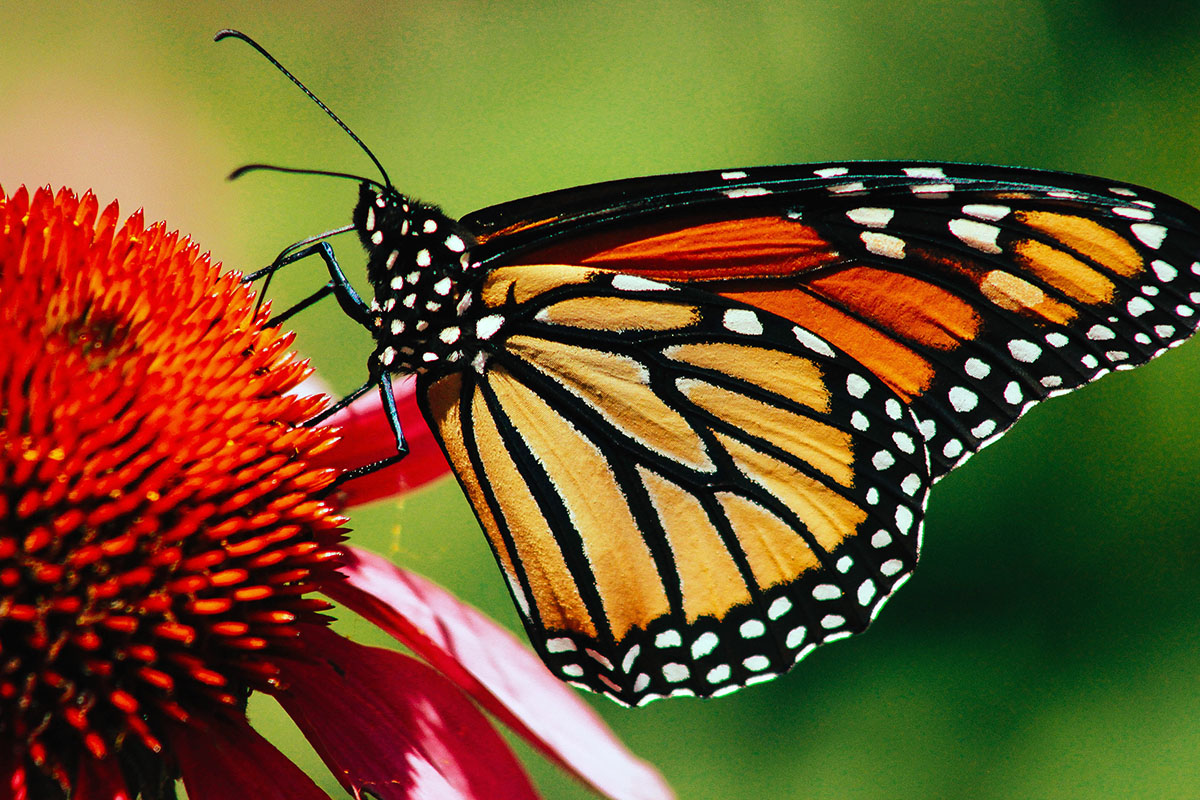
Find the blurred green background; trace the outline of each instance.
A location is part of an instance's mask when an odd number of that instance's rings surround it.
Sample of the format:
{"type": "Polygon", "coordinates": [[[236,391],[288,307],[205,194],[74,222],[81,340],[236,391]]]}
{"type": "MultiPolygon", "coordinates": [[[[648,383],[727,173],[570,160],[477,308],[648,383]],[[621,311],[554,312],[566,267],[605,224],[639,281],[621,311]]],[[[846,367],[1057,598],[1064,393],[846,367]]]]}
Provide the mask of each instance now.
{"type": "MultiPolygon", "coordinates": [[[[227,184],[223,176],[242,163],[256,161],[372,173],[366,158],[306,99],[246,46],[209,41],[218,28],[234,26],[258,37],[371,144],[401,189],[461,214],[495,202],[574,184],[671,171],[852,158],[921,158],[994,162],[1094,173],[1141,183],[1200,204],[1200,4],[1185,2],[924,2],[515,4],[418,1],[403,3],[122,4],[0,4],[0,185],[47,184],[86,188],[190,233],[230,268],[256,269],[291,241],[347,222],[356,189],[335,180],[260,174],[227,184]]],[[[1192,343],[1144,368],[1117,376],[1035,411],[1009,435],[938,485],[932,495],[921,566],[867,634],[817,652],[784,678],[717,701],[673,700],[630,711],[598,699],[593,703],[632,749],[658,766],[683,798],[1200,797],[1200,516],[1194,488],[1200,469],[1200,343],[1192,343]]],[[[444,482],[413,496],[364,509],[352,519],[358,540],[443,583],[513,628],[520,627],[487,547],[456,485],[444,482]]],[[[339,390],[359,384],[369,344],[329,303],[297,320],[298,345],[339,390]]],[[[251,708],[257,723],[334,793],[339,791],[283,715],[264,701],[251,708]]],[[[571,798],[589,794],[525,749],[523,753],[545,796],[571,798]]],[[[315,264],[277,283],[277,308],[324,279],[315,264]]],[[[338,248],[349,271],[362,262],[352,241],[338,248]]],[[[369,627],[351,619],[343,629],[367,637],[369,627]]]]}

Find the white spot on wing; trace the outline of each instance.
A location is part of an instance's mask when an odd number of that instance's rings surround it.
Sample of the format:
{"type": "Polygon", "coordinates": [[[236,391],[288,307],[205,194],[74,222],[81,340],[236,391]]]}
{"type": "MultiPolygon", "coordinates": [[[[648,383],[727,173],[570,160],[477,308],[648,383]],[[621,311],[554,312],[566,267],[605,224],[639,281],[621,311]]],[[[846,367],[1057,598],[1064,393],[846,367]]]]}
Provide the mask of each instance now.
{"type": "Polygon", "coordinates": [[[1128,313],[1135,318],[1153,310],[1153,306],[1149,301],[1144,298],[1139,296],[1135,296],[1128,301],[1126,307],[1128,313]]]}
{"type": "Polygon", "coordinates": [[[938,178],[943,179],[947,178],[942,167],[907,167],[902,170],[907,176],[917,178],[938,178]]]}
{"type": "Polygon", "coordinates": [[[997,244],[996,240],[1000,232],[998,227],[973,220],[961,219],[950,220],[948,227],[951,233],[966,244],[978,250],[991,254],[997,254],[1003,251],[997,244]]]}
{"type": "Polygon", "coordinates": [[[1009,351],[1016,360],[1025,363],[1032,363],[1037,360],[1041,353],[1041,348],[1033,342],[1026,340],[1014,339],[1009,341],[1008,346],[1009,351]]]}
{"type": "Polygon", "coordinates": [[[965,413],[974,409],[978,403],[978,396],[973,392],[963,387],[955,386],[950,389],[948,393],[948,397],[954,410],[960,413],[965,413]]]}
{"type": "Polygon", "coordinates": [[[757,336],[763,334],[763,326],[756,313],[749,309],[734,309],[726,309],[723,318],[723,324],[725,328],[733,332],[753,336],[757,336]]]}
{"type": "Polygon", "coordinates": [[[1112,209],[1112,214],[1131,219],[1145,221],[1153,219],[1154,215],[1152,211],[1144,208],[1126,207],[1117,207],[1112,209]]]}
{"type": "Polygon", "coordinates": [[[613,276],[612,281],[613,288],[623,291],[646,291],[670,289],[676,288],[669,285],[648,279],[640,276],[622,273],[613,276]]]}
{"type": "Polygon", "coordinates": [[[1162,244],[1165,238],[1167,230],[1164,226],[1150,223],[1136,223],[1130,226],[1131,232],[1147,247],[1151,249],[1158,249],[1162,244]]]}
{"type": "Polygon", "coordinates": [[[877,228],[885,227],[891,220],[895,213],[894,209],[888,208],[862,207],[847,211],[846,215],[851,221],[866,227],[877,228]]]}
{"type": "Polygon", "coordinates": [[[834,357],[834,352],[829,344],[819,337],[807,330],[796,325],[793,330],[798,341],[809,349],[821,355],[828,357],[834,357]]]}
{"type": "Polygon", "coordinates": [[[691,655],[693,659],[699,659],[710,654],[715,649],[719,642],[718,636],[714,633],[709,631],[700,635],[693,643],[691,647],[691,655]]]}
{"type": "Polygon", "coordinates": [[[725,180],[730,180],[739,179],[747,177],[747,173],[743,171],[728,171],[720,173],[720,177],[725,180]]]}
{"type": "Polygon", "coordinates": [[[747,197],[762,196],[771,194],[771,191],[763,187],[741,187],[737,188],[724,190],[721,192],[726,196],[732,199],[747,197]]]}
{"type": "Polygon", "coordinates": [[[905,242],[901,238],[887,234],[871,231],[864,231],[860,233],[860,237],[865,247],[870,253],[898,260],[905,258],[905,242]]]}
{"type": "Polygon", "coordinates": [[[1152,269],[1160,282],[1167,283],[1172,281],[1178,276],[1178,270],[1173,266],[1162,260],[1154,260],[1151,264],[1152,269]]]}
{"type": "Polygon", "coordinates": [[[910,187],[910,192],[915,195],[920,195],[924,194],[933,195],[944,195],[954,190],[954,185],[946,183],[947,184],[924,184],[914,185],[910,187]]]}
{"type": "Polygon", "coordinates": [[[985,204],[969,204],[962,207],[962,213],[968,216],[987,221],[996,221],[1008,215],[1012,211],[1009,207],[1001,205],[985,204]]]}
{"type": "Polygon", "coordinates": [[[815,170],[814,175],[824,178],[839,176],[848,174],[848,168],[844,167],[834,167],[832,168],[826,168],[815,170]]]}

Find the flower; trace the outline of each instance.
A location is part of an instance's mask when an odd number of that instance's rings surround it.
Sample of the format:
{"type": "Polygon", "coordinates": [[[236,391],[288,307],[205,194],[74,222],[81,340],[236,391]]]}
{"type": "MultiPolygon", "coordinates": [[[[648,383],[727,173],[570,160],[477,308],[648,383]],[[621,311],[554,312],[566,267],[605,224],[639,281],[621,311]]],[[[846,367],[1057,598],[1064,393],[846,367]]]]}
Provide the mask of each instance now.
{"type": "Polygon", "coordinates": [[[509,635],[429,582],[343,544],[345,520],[324,494],[338,473],[315,463],[337,440],[337,429],[303,425],[326,400],[292,393],[309,369],[288,350],[291,336],[268,326],[238,274],[223,272],[189,240],[135,214],[121,225],[115,202],[102,211],[94,195],[20,189],[10,197],[0,189],[0,652],[0,798],[170,798],[180,777],[190,798],[327,798],[314,782],[250,726],[244,710],[252,692],[271,694],[300,727],[341,784],[357,797],[534,797],[521,766],[470,697],[567,768],[611,797],[668,797],[659,776],[625,751],[591,713],[545,672],[524,672],[534,658],[509,635]],[[329,630],[320,592],[337,599],[399,636],[427,661],[356,643],[329,630]]]}

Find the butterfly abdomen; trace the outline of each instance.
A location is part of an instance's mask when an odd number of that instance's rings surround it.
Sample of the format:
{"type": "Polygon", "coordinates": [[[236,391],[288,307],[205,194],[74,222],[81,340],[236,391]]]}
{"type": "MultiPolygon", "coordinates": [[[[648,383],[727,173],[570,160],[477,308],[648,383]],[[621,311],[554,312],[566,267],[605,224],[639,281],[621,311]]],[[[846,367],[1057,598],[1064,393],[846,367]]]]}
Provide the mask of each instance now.
{"type": "Polygon", "coordinates": [[[469,248],[475,240],[458,222],[442,213],[438,208],[364,182],[353,217],[354,226],[368,254],[368,279],[375,294],[370,304],[370,326],[377,345],[371,361],[391,373],[422,373],[443,363],[453,363],[462,358],[462,315],[470,305],[470,293],[464,286],[470,267],[469,248]]]}

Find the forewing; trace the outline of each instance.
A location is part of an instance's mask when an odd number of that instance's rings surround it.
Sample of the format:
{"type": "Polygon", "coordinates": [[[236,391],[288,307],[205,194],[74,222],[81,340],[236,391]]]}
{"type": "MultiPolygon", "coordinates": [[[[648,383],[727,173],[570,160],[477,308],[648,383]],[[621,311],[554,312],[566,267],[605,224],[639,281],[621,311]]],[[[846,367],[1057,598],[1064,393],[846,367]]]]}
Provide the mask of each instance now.
{"type": "Polygon", "coordinates": [[[1186,339],[1196,329],[1200,287],[1200,212],[1177,200],[1140,187],[1078,175],[975,165],[863,162],[711,172],[620,181],[522,200],[478,212],[465,220],[484,240],[476,255],[484,264],[564,263],[609,269],[703,290],[758,308],[809,329],[886,383],[916,413],[936,479],[1007,430],[1030,406],[1116,370],[1132,368],[1186,339]]]}

